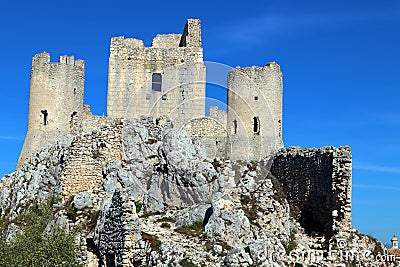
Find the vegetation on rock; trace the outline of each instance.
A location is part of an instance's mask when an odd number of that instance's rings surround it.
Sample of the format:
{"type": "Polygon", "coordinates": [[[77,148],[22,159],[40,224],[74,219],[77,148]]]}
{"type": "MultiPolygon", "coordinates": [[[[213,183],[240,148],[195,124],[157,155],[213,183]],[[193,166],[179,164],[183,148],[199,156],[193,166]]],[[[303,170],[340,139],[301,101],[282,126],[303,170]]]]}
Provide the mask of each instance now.
{"type": "MultiPolygon", "coordinates": [[[[71,234],[66,234],[65,231],[57,227],[49,229],[48,225],[54,218],[53,209],[53,205],[60,200],[52,198],[42,203],[32,205],[25,214],[20,216],[13,221],[8,222],[8,226],[13,223],[19,226],[23,232],[19,234],[8,243],[4,239],[0,239],[0,266],[12,266],[16,267],[37,266],[78,266],[75,261],[76,258],[75,251],[77,247],[74,242],[74,236],[71,234]]],[[[7,228],[3,226],[5,228],[0,229],[3,234],[7,228]]]]}
{"type": "Polygon", "coordinates": [[[180,227],[174,230],[176,231],[176,232],[190,236],[195,237],[199,236],[203,231],[204,230],[203,223],[201,222],[196,222],[190,225],[180,227]]]}

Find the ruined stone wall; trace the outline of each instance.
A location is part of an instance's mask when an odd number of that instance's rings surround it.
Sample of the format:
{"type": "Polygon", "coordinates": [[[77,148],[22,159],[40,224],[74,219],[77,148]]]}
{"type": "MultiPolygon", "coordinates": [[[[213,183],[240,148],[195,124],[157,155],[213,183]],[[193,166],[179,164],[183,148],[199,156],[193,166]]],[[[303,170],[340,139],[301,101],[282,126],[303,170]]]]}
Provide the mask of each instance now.
{"type": "Polygon", "coordinates": [[[104,126],[115,124],[116,119],[105,116],[101,116],[93,115],[91,112],[90,105],[84,105],[84,110],[82,116],[82,131],[87,133],[91,133],[94,131],[100,131],[104,126]]]}
{"type": "Polygon", "coordinates": [[[210,106],[210,114],[209,116],[213,119],[220,123],[226,127],[227,121],[227,112],[223,110],[219,110],[218,106],[210,106]]]}
{"type": "Polygon", "coordinates": [[[34,152],[39,149],[50,145],[68,133],[75,134],[80,131],[82,119],[84,90],[84,61],[80,60],[75,61],[73,56],[61,56],[58,62],[50,62],[50,53],[43,52],[34,56],[32,60],[28,121],[28,129],[23,148],[19,160],[19,164],[25,161],[34,152]]]}
{"type": "Polygon", "coordinates": [[[279,65],[275,63],[270,63],[262,67],[255,67],[257,66],[242,68],[237,67],[228,73],[228,118],[227,127],[229,130],[233,151],[232,149],[231,159],[243,159],[243,155],[248,155],[248,159],[262,159],[283,146],[282,141],[282,75],[279,65]]]}
{"type": "Polygon", "coordinates": [[[122,129],[122,122],[117,119],[113,122],[106,126],[101,126],[99,131],[94,131],[90,133],[84,133],[76,138],[72,143],[70,149],[65,153],[63,161],[62,180],[63,196],[73,196],[79,192],[94,189],[103,179],[102,168],[105,163],[111,160],[122,160],[121,151],[122,129]]]}
{"type": "Polygon", "coordinates": [[[303,148],[289,147],[281,150],[275,155],[271,169],[271,173],[281,182],[285,191],[293,213],[299,210],[300,222],[308,234],[320,233],[330,236],[335,233],[342,232],[348,232],[351,226],[351,155],[349,147],[342,147],[338,148],[330,147],[326,147],[319,149],[314,148],[310,149],[303,148]]]}
{"type": "Polygon", "coordinates": [[[145,47],[143,41],[131,38],[115,37],[111,40],[109,63],[107,116],[117,118],[138,118],[142,115],[150,115],[154,117],[165,115],[173,119],[178,126],[195,117],[204,116],[205,112],[205,67],[203,61],[203,53],[201,45],[201,32],[199,20],[189,19],[182,34],[157,35],[153,40],[151,47],[145,47]],[[160,92],[152,89],[152,77],[154,73],[162,75],[160,92]]]}
{"type": "Polygon", "coordinates": [[[188,123],[185,126],[187,130],[195,140],[199,140],[206,151],[207,157],[212,158],[219,157],[224,159],[229,149],[229,143],[227,137],[227,133],[225,125],[212,118],[208,117],[199,118],[193,119],[188,123]]]}

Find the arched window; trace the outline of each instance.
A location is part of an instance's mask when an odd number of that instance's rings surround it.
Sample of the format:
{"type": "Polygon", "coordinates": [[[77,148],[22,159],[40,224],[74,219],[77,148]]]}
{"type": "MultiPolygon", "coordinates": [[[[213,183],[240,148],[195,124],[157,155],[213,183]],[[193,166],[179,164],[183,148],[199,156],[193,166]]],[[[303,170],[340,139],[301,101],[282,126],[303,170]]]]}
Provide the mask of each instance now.
{"type": "Polygon", "coordinates": [[[47,120],[48,114],[47,110],[41,110],[41,112],[43,115],[43,125],[47,125],[47,120]]]}
{"type": "Polygon", "coordinates": [[[237,120],[235,120],[237,119],[233,120],[233,133],[236,134],[237,134],[237,120]]]}
{"type": "Polygon", "coordinates": [[[153,73],[152,76],[152,91],[159,92],[161,92],[162,84],[162,75],[159,73],[153,73]]]}
{"type": "Polygon", "coordinates": [[[260,130],[260,124],[259,117],[254,117],[253,120],[253,129],[254,133],[259,134],[260,130]]]}

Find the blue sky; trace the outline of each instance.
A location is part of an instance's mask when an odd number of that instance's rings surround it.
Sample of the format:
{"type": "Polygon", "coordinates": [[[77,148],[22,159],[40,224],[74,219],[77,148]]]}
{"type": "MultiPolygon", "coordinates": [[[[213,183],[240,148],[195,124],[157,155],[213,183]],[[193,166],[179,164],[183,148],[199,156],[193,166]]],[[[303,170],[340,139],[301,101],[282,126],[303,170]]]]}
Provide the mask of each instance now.
{"type": "MultiPolygon", "coordinates": [[[[100,114],[106,113],[107,69],[110,37],[122,35],[143,39],[148,46],[156,33],[180,33],[187,18],[193,17],[202,19],[204,59],[234,66],[263,65],[270,61],[279,62],[284,75],[284,108],[283,133],[285,145],[310,147],[350,145],[353,153],[353,225],[364,233],[374,235],[386,243],[394,233],[400,233],[398,198],[400,191],[400,139],[399,79],[400,45],[400,2],[396,0],[356,1],[285,1],[188,1],[184,2],[160,1],[7,1],[2,3],[0,9],[1,37],[0,48],[2,52],[0,63],[1,82],[0,163],[0,176],[13,171],[26,133],[29,89],[29,74],[32,55],[44,51],[51,52],[53,62],[61,55],[68,54],[86,60],[85,102],[91,105],[93,113],[100,114]]],[[[210,87],[207,95],[224,98],[210,87]]]]}

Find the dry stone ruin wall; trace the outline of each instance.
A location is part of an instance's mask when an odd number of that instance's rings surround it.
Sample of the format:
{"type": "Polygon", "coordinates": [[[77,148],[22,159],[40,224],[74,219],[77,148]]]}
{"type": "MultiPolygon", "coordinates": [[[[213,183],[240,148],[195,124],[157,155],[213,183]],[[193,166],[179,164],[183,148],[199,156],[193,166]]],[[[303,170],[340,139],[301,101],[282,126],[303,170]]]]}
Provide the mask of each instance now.
{"type": "Polygon", "coordinates": [[[351,155],[349,147],[342,147],[338,148],[330,147],[326,147],[319,149],[314,148],[310,149],[290,147],[281,150],[275,155],[271,169],[271,173],[281,182],[285,191],[293,213],[295,214],[299,213],[299,221],[308,234],[323,234],[327,236],[341,232],[348,232],[351,228],[351,155]]]}
{"type": "Polygon", "coordinates": [[[75,139],[72,143],[69,150],[65,153],[63,161],[62,179],[63,197],[73,196],[80,192],[94,189],[96,187],[100,184],[103,179],[102,167],[110,160],[122,160],[121,152],[122,128],[123,128],[121,120],[116,119],[113,123],[111,123],[106,126],[100,127],[99,131],[94,131],[90,133],[85,133],[75,139]]]}
{"type": "Polygon", "coordinates": [[[116,37],[111,40],[109,63],[107,114],[112,117],[127,118],[138,118],[143,115],[150,115],[154,117],[165,115],[173,119],[178,125],[182,125],[191,119],[205,114],[205,67],[203,61],[203,52],[201,44],[201,34],[200,21],[195,19],[189,19],[182,34],[175,34],[157,35],[153,40],[151,47],[145,47],[142,40],[120,37],[116,37]]]}
{"type": "Polygon", "coordinates": [[[186,129],[195,140],[199,140],[205,150],[207,157],[212,158],[218,157],[219,158],[225,158],[229,151],[229,144],[226,129],[224,125],[217,121],[208,117],[204,117],[191,120],[190,122],[185,125],[186,129]]]}

